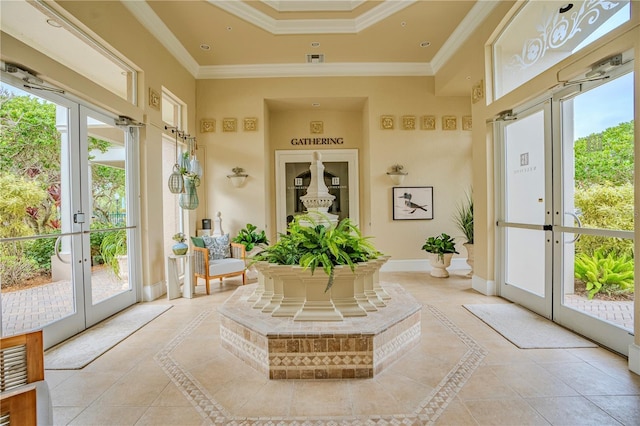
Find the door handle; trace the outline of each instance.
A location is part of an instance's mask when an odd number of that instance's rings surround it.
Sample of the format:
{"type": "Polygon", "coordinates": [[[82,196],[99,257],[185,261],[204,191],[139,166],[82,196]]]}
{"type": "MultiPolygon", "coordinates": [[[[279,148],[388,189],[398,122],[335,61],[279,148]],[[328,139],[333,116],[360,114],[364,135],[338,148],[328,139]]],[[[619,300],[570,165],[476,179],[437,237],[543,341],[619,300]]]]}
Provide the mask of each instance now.
{"type": "MultiPolygon", "coordinates": [[[[571,216],[575,219],[576,223],[577,221],[578,228],[582,228],[582,224],[580,219],[578,215],[572,212],[566,212],[563,214],[571,216]]],[[[576,233],[576,236],[570,241],[564,241],[565,244],[570,244],[574,243],[578,241],[581,235],[580,233],[576,233]]]]}
{"type": "Polygon", "coordinates": [[[57,238],[54,245],[54,250],[55,254],[60,261],[61,262],[65,264],[71,264],[71,262],[69,261],[65,261],[65,260],[61,258],[59,251],[59,245],[63,236],[64,235],[61,235],[57,237],[57,238]]]}

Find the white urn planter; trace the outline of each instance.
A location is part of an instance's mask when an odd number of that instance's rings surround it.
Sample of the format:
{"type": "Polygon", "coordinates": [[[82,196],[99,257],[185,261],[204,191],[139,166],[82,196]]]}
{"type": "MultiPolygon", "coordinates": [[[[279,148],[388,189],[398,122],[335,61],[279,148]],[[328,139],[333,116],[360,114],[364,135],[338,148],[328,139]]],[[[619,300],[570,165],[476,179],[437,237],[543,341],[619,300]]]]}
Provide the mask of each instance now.
{"type": "Polygon", "coordinates": [[[433,253],[428,253],[428,257],[432,268],[430,274],[431,276],[439,278],[446,278],[450,276],[446,268],[450,266],[453,253],[446,253],[440,256],[440,255],[433,253]]]}
{"type": "Polygon", "coordinates": [[[470,266],[471,270],[467,275],[467,277],[471,277],[473,276],[474,256],[474,245],[471,243],[465,243],[462,245],[466,248],[467,252],[467,259],[466,263],[470,266]]]}

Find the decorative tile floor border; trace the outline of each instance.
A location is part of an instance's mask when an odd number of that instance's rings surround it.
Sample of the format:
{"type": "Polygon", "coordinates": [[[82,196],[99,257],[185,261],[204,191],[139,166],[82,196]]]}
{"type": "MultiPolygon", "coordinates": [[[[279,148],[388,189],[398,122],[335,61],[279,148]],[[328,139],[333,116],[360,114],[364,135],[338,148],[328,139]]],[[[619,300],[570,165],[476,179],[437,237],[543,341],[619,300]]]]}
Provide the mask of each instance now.
{"type": "Polygon", "coordinates": [[[453,333],[469,348],[458,362],[426,397],[414,412],[408,414],[328,417],[241,417],[233,415],[223,408],[189,372],[183,369],[171,355],[172,351],[177,347],[206,319],[216,311],[212,310],[202,312],[162,349],[154,357],[163,370],[204,419],[212,424],[270,426],[353,426],[394,425],[432,425],[444,411],[484,359],[487,354],[486,350],[435,307],[431,305],[424,305],[424,308],[453,333]]]}

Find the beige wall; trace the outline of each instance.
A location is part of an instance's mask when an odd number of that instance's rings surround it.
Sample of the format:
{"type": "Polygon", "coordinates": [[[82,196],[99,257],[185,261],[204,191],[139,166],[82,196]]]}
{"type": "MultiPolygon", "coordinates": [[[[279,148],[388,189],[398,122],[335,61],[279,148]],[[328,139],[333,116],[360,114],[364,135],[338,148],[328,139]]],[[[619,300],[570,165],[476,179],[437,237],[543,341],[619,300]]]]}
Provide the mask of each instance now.
{"type": "Polygon", "coordinates": [[[426,237],[444,232],[459,236],[451,219],[457,202],[462,199],[471,182],[471,131],[461,131],[462,115],[470,115],[471,110],[469,97],[436,97],[434,93],[434,78],[424,77],[340,78],[323,78],[199,80],[197,84],[198,119],[211,118],[218,120],[216,133],[198,134],[199,141],[207,146],[207,214],[211,216],[221,209],[226,225],[225,230],[234,233],[248,222],[264,227],[272,237],[275,233],[275,195],[273,164],[276,149],[293,149],[308,150],[314,147],[294,147],[289,143],[293,137],[309,137],[309,121],[324,121],[325,136],[345,136],[344,148],[358,148],[360,152],[361,225],[366,234],[373,236],[376,247],[397,259],[424,259],[424,253],[420,249],[426,237]],[[435,219],[428,221],[392,221],[391,182],[386,175],[392,165],[401,162],[409,174],[403,186],[434,186],[435,219]],[[286,111],[270,106],[270,101],[282,99],[318,99],[322,106],[322,98],[362,98],[364,102],[353,111],[326,110],[321,107],[313,111],[286,111]],[[235,117],[241,123],[244,117],[266,117],[269,123],[259,123],[257,132],[221,132],[221,120],[226,117],[235,117]],[[402,115],[437,115],[437,131],[399,130],[402,115]],[[235,165],[242,167],[251,175],[243,188],[233,188],[225,177],[235,165]],[[458,130],[442,131],[441,120],[444,114],[458,117],[458,130]],[[397,127],[393,130],[381,130],[380,115],[395,115],[397,127]]]}

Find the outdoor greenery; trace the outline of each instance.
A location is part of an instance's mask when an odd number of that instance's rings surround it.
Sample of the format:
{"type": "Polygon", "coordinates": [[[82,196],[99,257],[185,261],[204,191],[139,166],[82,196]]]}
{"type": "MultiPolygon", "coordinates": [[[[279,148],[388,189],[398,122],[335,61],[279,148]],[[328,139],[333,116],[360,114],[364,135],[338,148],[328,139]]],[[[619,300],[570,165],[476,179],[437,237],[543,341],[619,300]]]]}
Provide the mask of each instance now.
{"type": "Polygon", "coordinates": [[[444,254],[456,254],[458,253],[455,248],[455,242],[453,238],[446,233],[442,233],[442,234],[434,237],[432,236],[427,238],[424,244],[421,249],[437,255],[439,260],[442,261],[444,257],[444,254]]]}
{"type": "MultiPolygon", "coordinates": [[[[574,144],[575,164],[575,186],[574,203],[584,228],[634,230],[634,121],[629,121],[607,129],[600,133],[592,134],[576,140],[574,144]]],[[[575,278],[585,283],[589,298],[600,292],[608,294],[633,293],[633,267],[634,263],[633,240],[627,239],[595,236],[582,234],[576,244],[575,278]]]]}
{"type": "MultiPolygon", "coordinates": [[[[61,219],[59,210],[61,206],[61,136],[56,126],[56,106],[33,96],[18,95],[3,89],[0,93],[0,194],[0,238],[24,237],[60,233],[61,219]]],[[[7,243],[0,245],[0,277],[3,287],[12,286],[41,274],[50,274],[51,260],[55,238],[42,238],[16,243],[7,243]]],[[[102,229],[112,227],[118,224],[111,221],[112,212],[117,211],[119,199],[124,198],[125,170],[94,163],[91,168],[93,207],[91,229],[102,229]]],[[[103,233],[92,233],[90,237],[93,264],[102,262],[100,251],[103,233]]],[[[90,136],[88,142],[90,152],[106,152],[111,146],[110,142],[90,136]]]]}
{"type": "Polygon", "coordinates": [[[575,273],[576,277],[585,282],[588,293],[588,298],[592,299],[596,293],[602,292],[610,295],[620,293],[634,291],[634,262],[630,255],[609,253],[605,255],[605,250],[596,250],[593,256],[584,253],[577,255],[575,262],[575,273]]]}
{"type": "Polygon", "coordinates": [[[100,247],[100,252],[105,264],[109,265],[112,269],[116,276],[120,277],[121,273],[119,260],[118,258],[127,255],[127,251],[126,228],[114,231],[105,231],[100,247]]]}
{"type": "Polygon", "coordinates": [[[309,215],[299,215],[290,223],[286,234],[281,234],[278,242],[266,248],[255,256],[253,260],[285,265],[298,265],[306,269],[310,267],[312,275],[316,268],[322,268],[329,278],[325,291],[329,290],[332,286],[334,278],[334,267],[341,265],[348,265],[353,271],[356,263],[375,259],[381,255],[367,237],[362,236],[360,231],[354,223],[348,218],[343,219],[334,227],[326,227],[316,218],[309,215]]]}
{"type": "Polygon", "coordinates": [[[262,247],[268,244],[269,242],[264,230],[257,231],[257,226],[250,223],[247,223],[245,228],[240,230],[237,236],[233,238],[232,242],[239,243],[245,245],[246,252],[250,252],[256,245],[262,247]]]}

